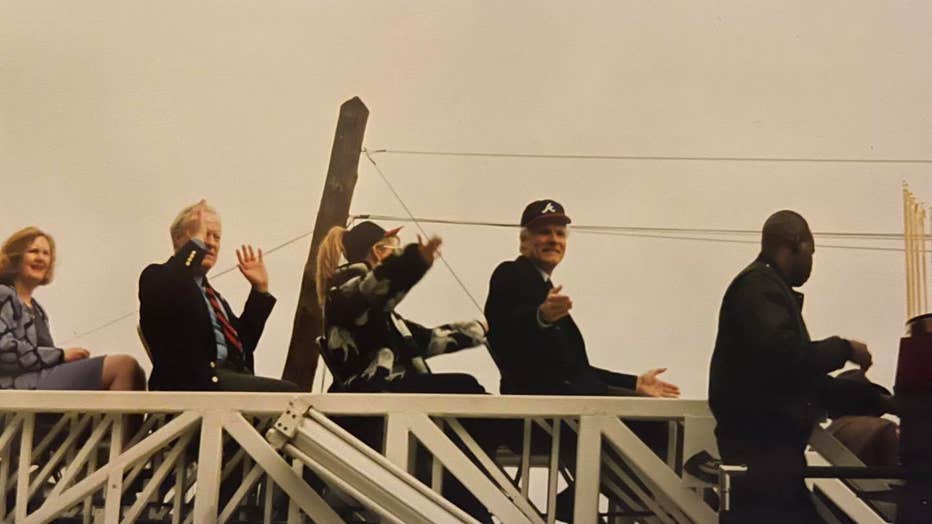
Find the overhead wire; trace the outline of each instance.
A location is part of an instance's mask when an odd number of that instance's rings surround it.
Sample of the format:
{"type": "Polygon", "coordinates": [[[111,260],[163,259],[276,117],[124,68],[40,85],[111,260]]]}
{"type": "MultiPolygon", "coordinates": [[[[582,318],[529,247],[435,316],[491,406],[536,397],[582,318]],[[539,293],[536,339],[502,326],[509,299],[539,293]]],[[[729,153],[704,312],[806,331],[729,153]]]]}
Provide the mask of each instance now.
{"type": "MultiPolygon", "coordinates": [[[[736,244],[748,244],[759,245],[761,241],[718,238],[665,235],[617,232],[579,231],[573,231],[576,233],[594,235],[602,235],[645,238],[692,241],[725,243],[736,244]]],[[[817,249],[831,249],[886,252],[896,252],[901,253],[906,250],[903,248],[899,248],[872,246],[856,246],[846,245],[824,244],[817,244],[817,249]]],[[[926,250],[926,252],[932,252],[932,250],[926,250]]]]}
{"type": "MultiPolygon", "coordinates": [[[[693,236],[689,234],[734,234],[759,236],[761,231],[729,229],[668,228],[574,225],[571,230],[576,234],[582,234],[692,241],[744,244],[759,244],[759,240],[746,240],[693,236]]],[[[415,218],[420,223],[428,223],[474,227],[519,228],[518,224],[510,223],[428,218],[415,218]]],[[[902,240],[904,236],[890,233],[869,233],[865,234],[850,232],[813,232],[815,238],[828,238],[835,237],[861,239],[902,240]]],[[[904,248],[826,244],[819,243],[818,248],[888,252],[904,252],[904,248]]],[[[406,222],[412,221],[412,218],[388,215],[365,214],[353,216],[359,219],[367,219],[406,222]]]]}
{"type": "MultiPolygon", "coordinates": [[[[406,213],[408,217],[394,217],[386,215],[351,215],[351,222],[363,218],[413,222],[423,235],[428,236],[421,224],[426,223],[494,227],[518,227],[514,224],[498,222],[470,221],[415,217],[374,158],[376,154],[392,155],[495,158],[585,160],[624,161],[687,161],[710,162],[809,163],[860,164],[901,164],[932,165],[932,159],[916,158],[789,157],[735,156],[645,155],[536,153],[395,149],[384,148],[372,150],[363,147],[364,154],[406,213]]],[[[740,229],[678,228],[590,225],[575,225],[572,230],[585,234],[650,238],[675,240],[751,244],[757,241],[720,238],[701,237],[689,235],[758,235],[759,231],[740,229]]],[[[814,232],[815,236],[821,238],[842,238],[866,240],[902,240],[904,235],[892,233],[823,232],[814,232]]],[[[101,331],[137,314],[137,308],[83,332],[76,333],[62,344],[67,344],[101,331]]],[[[439,258],[478,311],[482,311],[481,306],[446,259],[438,254],[439,258]]],[[[904,252],[903,248],[822,244],[822,248],[873,251],[904,252]]],[[[263,254],[271,254],[310,235],[310,231],[299,235],[267,250],[263,254]]],[[[234,265],[214,274],[213,279],[219,278],[233,271],[238,266],[234,265]]]]}
{"type": "MultiPolygon", "coordinates": [[[[573,231],[611,231],[661,233],[716,234],[725,234],[759,236],[761,230],[749,229],[717,228],[691,228],[603,225],[573,224],[573,231]]],[[[882,240],[899,241],[904,239],[903,233],[844,232],[840,231],[814,231],[814,236],[821,238],[844,238],[868,240],[882,240]]],[[[518,224],[506,222],[449,219],[428,217],[418,217],[414,219],[421,223],[510,228],[518,228],[518,224]]],[[[395,221],[410,221],[411,217],[404,217],[380,214],[359,214],[352,217],[367,219],[395,221]]],[[[932,234],[926,234],[927,239],[932,239],[932,234]]]]}
{"type": "Polygon", "coordinates": [[[393,155],[468,157],[494,158],[535,159],[596,160],[619,161],[689,161],[712,162],[747,162],[770,163],[825,163],[848,164],[908,164],[927,165],[932,164],[932,159],[918,158],[861,158],[839,157],[775,157],[753,156],[648,155],[598,154],[525,153],[521,152],[456,151],[434,150],[415,150],[382,148],[368,151],[367,156],[380,154],[393,155]]]}
{"type": "MultiPolygon", "coordinates": [[[[404,210],[407,215],[409,220],[414,223],[417,228],[425,237],[430,237],[399,194],[380,167],[372,157],[367,149],[363,148],[362,152],[366,157],[404,210]]],[[[442,254],[437,252],[437,257],[440,259],[454,279],[470,300],[480,314],[483,314],[483,309],[462,280],[442,254]]]]}

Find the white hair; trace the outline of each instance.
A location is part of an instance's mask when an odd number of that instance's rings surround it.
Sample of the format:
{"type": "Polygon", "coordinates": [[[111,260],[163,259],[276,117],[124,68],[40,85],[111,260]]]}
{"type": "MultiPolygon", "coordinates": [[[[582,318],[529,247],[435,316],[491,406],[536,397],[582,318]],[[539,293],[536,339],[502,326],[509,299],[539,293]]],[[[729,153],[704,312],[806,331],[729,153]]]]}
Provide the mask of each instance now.
{"type": "Polygon", "coordinates": [[[527,243],[530,239],[530,232],[527,227],[521,227],[519,234],[519,254],[525,256],[529,255],[527,254],[528,248],[527,243]]]}
{"type": "MultiPolygon", "coordinates": [[[[190,232],[188,230],[190,216],[192,212],[200,203],[196,203],[183,208],[178,214],[171,224],[170,229],[170,233],[173,245],[177,248],[180,244],[180,240],[184,239],[190,232]]],[[[215,215],[219,217],[219,215],[213,207],[205,204],[204,211],[215,215]]]]}
{"type": "MultiPolygon", "coordinates": [[[[529,250],[528,242],[531,238],[531,231],[526,227],[521,227],[519,234],[519,254],[526,256],[528,255],[528,248],[529,250]]],[[[567,237],[569,234],[569,227],[570,226],[566,225],[566,229],[567,237]]]]}

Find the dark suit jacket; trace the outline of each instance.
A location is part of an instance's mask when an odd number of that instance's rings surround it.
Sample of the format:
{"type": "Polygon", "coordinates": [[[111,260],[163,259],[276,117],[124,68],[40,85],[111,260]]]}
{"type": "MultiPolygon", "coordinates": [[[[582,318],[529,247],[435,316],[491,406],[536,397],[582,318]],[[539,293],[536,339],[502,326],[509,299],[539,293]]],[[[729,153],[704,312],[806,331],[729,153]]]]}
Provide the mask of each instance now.
{"type": "Polygon", "coordinates": [[[827,409],[836,409],[844,413],[855,414],[884,412],[882,398],[870,385],[848,380],[833,379],[827,373],[842,367],[851,354],[851,346],[846,340],[836,337],[812,341],[801,313],[803,296],[790,288],[772,263],[761,256],[739,274],[729,286],[722,301],[717,337],[710,370],[709,403],[717,422],[716,434],[721,439],[741,440],[766,438],[800,446],[805,444],[815,423],[823,418],[827,409]]]}
{"type": "Polygon", "coordinates": [[[611,394],[608,386],[635,390],[637,376],[608,371],[591,366],[588,360],[582,335],[569,314],[548,328],[539,324],[537,314],[539,306],[544,302],[550,287],[538,270],[527,258],[520,256],[516,260],[503,262],[495,270],[491,278],[489,292],[485,307],[485,314],[490,326],[488,337],[493,358],[502,374],[500,390],[504,394],[603,395],[611,394]]]}
{"type": "MultiPolygon", "coordinates": [[[[149,265],[141,274],[139,283],[140,321],[143,334],[150,348],[153,366],[148,386],[154,390],[222,390],[216,371],[217,347],[207,303],[194,279],[206,251],[190,240],[165,263],[149,265]]],[[[230,346],[227,364],[236,370],[253,374],[253,354],[275,301],[275,297],[252,290],[248,298],[242,316],[236,317],[225,300],[220,298],[228,318],[238,333],[243,346],[242,354],[230,346]]]]}

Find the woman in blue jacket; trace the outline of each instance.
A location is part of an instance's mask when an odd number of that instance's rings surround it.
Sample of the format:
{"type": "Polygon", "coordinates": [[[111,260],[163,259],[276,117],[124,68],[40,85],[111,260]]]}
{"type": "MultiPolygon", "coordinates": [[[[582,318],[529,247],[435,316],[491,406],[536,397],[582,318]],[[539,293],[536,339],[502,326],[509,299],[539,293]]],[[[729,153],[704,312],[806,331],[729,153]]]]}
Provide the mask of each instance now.
{"type": "Polygon", "coordinates": [[[0,249],[0,389],[81,390],[145,390],[145,375],[137,361],[129,355],[111,355],[94,357],[84,348],[60,348],[55,346],[50,332],[48,315],[32,294],[36,288],[50,283],[53,277],[56,253],[54,240],[50,235],[34,227],[27,227],[15,233],[5,241],[0,249]]]}

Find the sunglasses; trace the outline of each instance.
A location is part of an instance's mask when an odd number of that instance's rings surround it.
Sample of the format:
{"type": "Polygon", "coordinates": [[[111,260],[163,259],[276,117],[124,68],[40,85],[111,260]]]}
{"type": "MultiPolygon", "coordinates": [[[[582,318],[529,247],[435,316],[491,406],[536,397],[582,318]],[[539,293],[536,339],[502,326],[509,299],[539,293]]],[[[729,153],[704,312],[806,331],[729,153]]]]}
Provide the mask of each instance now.
{"type": "Polygon", "coordinates": [[[383,252],[389,251],[390,252],[396,253],[402,250],[401,246],[396,246],[388,244],[381,244],[374,247],[383,252]]]}

